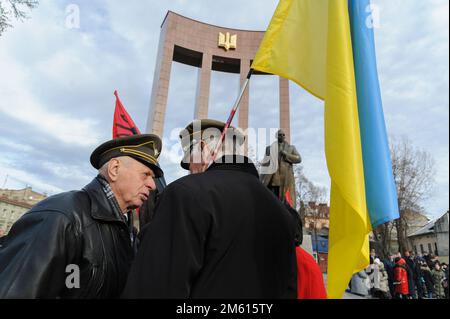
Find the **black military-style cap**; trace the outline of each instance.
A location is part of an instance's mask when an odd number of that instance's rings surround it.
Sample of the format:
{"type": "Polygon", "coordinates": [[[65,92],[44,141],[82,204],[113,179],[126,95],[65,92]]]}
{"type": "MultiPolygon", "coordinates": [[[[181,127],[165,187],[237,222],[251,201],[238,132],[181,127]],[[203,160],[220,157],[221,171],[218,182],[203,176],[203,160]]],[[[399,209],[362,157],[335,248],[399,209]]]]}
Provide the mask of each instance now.
{"type": "MultiPolygon", "coordinates": [[[[209,119],[195,119],[190,123],[181,131],[179,135],[181,142],[184,154],[183,158],[180,164],[183,169],[189,170],[191,147],[197,143],[201,140],[205,138],[204,134],[207,132],[208,134],[211,133],[211,137],[219,138],[221,134],[226,125],[226,123],[217,120],[209,119]]],[[[245,141],[245,137],[241,130],[237,129],[232,126],[230,126],[226,137],[233,135],[236,136],[238,143],[241,144],[245,141]]]]}
{"type": "Polygon", "coordinates": [[[91,163],[94,168],[99,169],[107,162],[111,159],[122,156],[129,156],[152,169],[156,177],[163,177],[163,172],[157,160],[161,152],[162,144],[161,140],[157,135],[151,134],[140,134],[131,136],[117,138],[106,142],[96,148],[91,155],[90,160],[91,163]]]}

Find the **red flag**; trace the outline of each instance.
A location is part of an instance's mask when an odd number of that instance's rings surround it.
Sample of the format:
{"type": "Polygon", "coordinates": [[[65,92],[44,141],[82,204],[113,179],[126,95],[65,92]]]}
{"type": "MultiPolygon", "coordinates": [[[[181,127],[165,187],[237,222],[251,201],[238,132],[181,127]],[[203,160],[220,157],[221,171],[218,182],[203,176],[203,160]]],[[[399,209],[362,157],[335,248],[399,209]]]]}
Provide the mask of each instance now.
{"type": "Polygon", "coordinates": [[[141,134],[139,130],[127,112],[119,99],[117,91],[114,91],[114,95],[116,96],[116,102],[114,115],[113,128],[113,139],[120,137],[135,135],[137,134],[141,134]]]}
{"type": "MultiPolygon", "coordinates": [[[[116,101],[113,124],[113,139],[120,137],[136,135],[137,134],[141,134],[139,130],[127,112],[119,99],[117,90],[115,90],[114,93],[116,101]]],[[[136,209],[138,216],[139,214],[140,208],[136,209]]]]}
{"type": "Polygon", "coordinates": [[[291,197],[290,192],[288,189],[285,194],[285,198],[288,203],[292,208],[293,206],[293,202],[291,197]]]}

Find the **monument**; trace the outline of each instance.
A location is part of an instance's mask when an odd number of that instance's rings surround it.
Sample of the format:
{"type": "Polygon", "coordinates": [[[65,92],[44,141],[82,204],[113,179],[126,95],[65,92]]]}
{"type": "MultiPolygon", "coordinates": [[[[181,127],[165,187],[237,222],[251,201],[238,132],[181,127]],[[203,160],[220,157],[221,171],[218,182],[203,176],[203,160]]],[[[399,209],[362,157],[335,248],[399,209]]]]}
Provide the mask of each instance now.
{"type": "MultiPolygon", "coordinates": [[[[192,118],[185,120],[188,122],[195,118],[197,119],[208,118],[211,71],[219,71],[240,74],[240,85],[244,82],[260,43],[264,35],[264,31],[254,31],[226,28],[197,21],[169,11],[166,16],[161,26],[160,36],[149,111],[146,132],[163,136],[165,118],[172,63],[174,61],[198,68],[198,77],[195,108],[192,118]]],[[[279,125],[286,134],[286,139],[290,141],[289,83],[287,79],[279,77],[279,100],[280,114],[279,125]]],[[[238,127],[244,130],[248,129],[249,105],[249,87],[244,95],[239,109],[238,122],[238,127]]],[[[254,75],[263,75],[263,73],[255,71],[254,75]]],[[[236,89],[236,98],[239,93],[236,89]]],[[[227,119],[218,119],[224,121],[227,119]]]]}
{"type": "MultiPolygon", "coordinates": [[[[147,121],[146,132],[163,136],[172,65],[173,61],[198,68],[198,75],[195,104],[193,115],[186,122],[196,119],[208,118],[211,75],[211,71],[216,71],[240,74],[240,86],[244,83],[254,57],[264,36],[265,31],[258,31],[235,29],[208,24],[185,17],[171,11],[168,11],[162,23],[161,28],[147,121]]],[[[278,92],[279,96],[279,126],[284,133],[283,141],[290,149],[290,115],[289,80],[279,76],[278,92]]],[[[238,127],[244,130],[248,128],[249,110],[250,112],[249,98],[251,91],[251,84],[245,92],[239,108],[238,121],[238,127]]],[[[282,192],[286,189],[290,189],[295,210],[295,183],[293,179],[292,164],[288,179],[290,187],[283,187],[282,192]]],[[[308,237],[303,245],[308,251],[312,251],[311,241],[308,237]]],[[[270,74],[255,71],[252,76],[275,76],[270,74]]],[[[302,161],[298,153],[298,158],[293,158],[293,163],[302,161]]],[[[240,89],[237,88],[235,93],[237,98],[240,89]]],[[[223,121],[227,119],[217,119],[223,121]]]]}
{"type": "Polygon", "coordinates": [[[266,186],[281,200],[288,198],[291,198],[291,206],[296,210],[296,200],[295,181],[293,168],[293,164],[301,163],[301,157],[294,145],[290,145],[286,140],[286,135],[281,128],[277,133],[277,140],[271,145],[266,148],[265,156],[261,163],[262,168],[270,166],[276,168],[271,172],[266,174],[262,173],[260,175],[261,182],[266,186]]]}

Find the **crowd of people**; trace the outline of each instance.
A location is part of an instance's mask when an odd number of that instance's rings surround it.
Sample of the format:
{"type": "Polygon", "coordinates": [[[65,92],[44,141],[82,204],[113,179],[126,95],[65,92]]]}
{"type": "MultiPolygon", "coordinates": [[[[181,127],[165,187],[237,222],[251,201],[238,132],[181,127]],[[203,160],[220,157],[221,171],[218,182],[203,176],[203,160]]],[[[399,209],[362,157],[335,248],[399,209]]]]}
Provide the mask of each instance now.
{"type": "Polygon", "coordinates": [[[448,265],[444,262],[440,262],[438,257],[431,254],[416,254],[411,251],[405,251],[403,255],[400,252],[383,259],[378,257],[375,250],[371,250],[370,265],[353,276],[349,286],[351,293],[361,296],[383,299],[448,299],[448,265]]]}

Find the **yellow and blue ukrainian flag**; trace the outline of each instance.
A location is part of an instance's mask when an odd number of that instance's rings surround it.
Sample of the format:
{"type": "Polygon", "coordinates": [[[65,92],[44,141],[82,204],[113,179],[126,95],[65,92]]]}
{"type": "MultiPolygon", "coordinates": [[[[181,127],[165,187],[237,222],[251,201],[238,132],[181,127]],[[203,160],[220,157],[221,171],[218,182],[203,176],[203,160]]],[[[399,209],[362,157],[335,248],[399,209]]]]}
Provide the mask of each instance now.
{"type": "Polygon", "coordinates": [[[325,100],[325,150],[328,169],[331,179],[330,220],[328,270],[328,298],[341,298],[353,274],[369,265],[369,234],[372,228],[398,217],[397,196],[393,177],[377,73],[373,30],[367,22],[370,13],[365,12],[370,0],[281,0],[268,28],[252,65],[253,69],[282,76],[295,82],[317,97],[325,100]]]}
{"type": "Polygon", "coordinates": [[[367,201],[371,223],[374,228],[384,223],[399,217],[396,188],[393,177],[391,160],[382,105],[381,95],[377,70],[374,35],[373,29],[369,23],[370,18],[367,12],[371,0],[350,0],[349,6],[357,91],[359,119],[361,129],[365,182],[367,201]]]}

